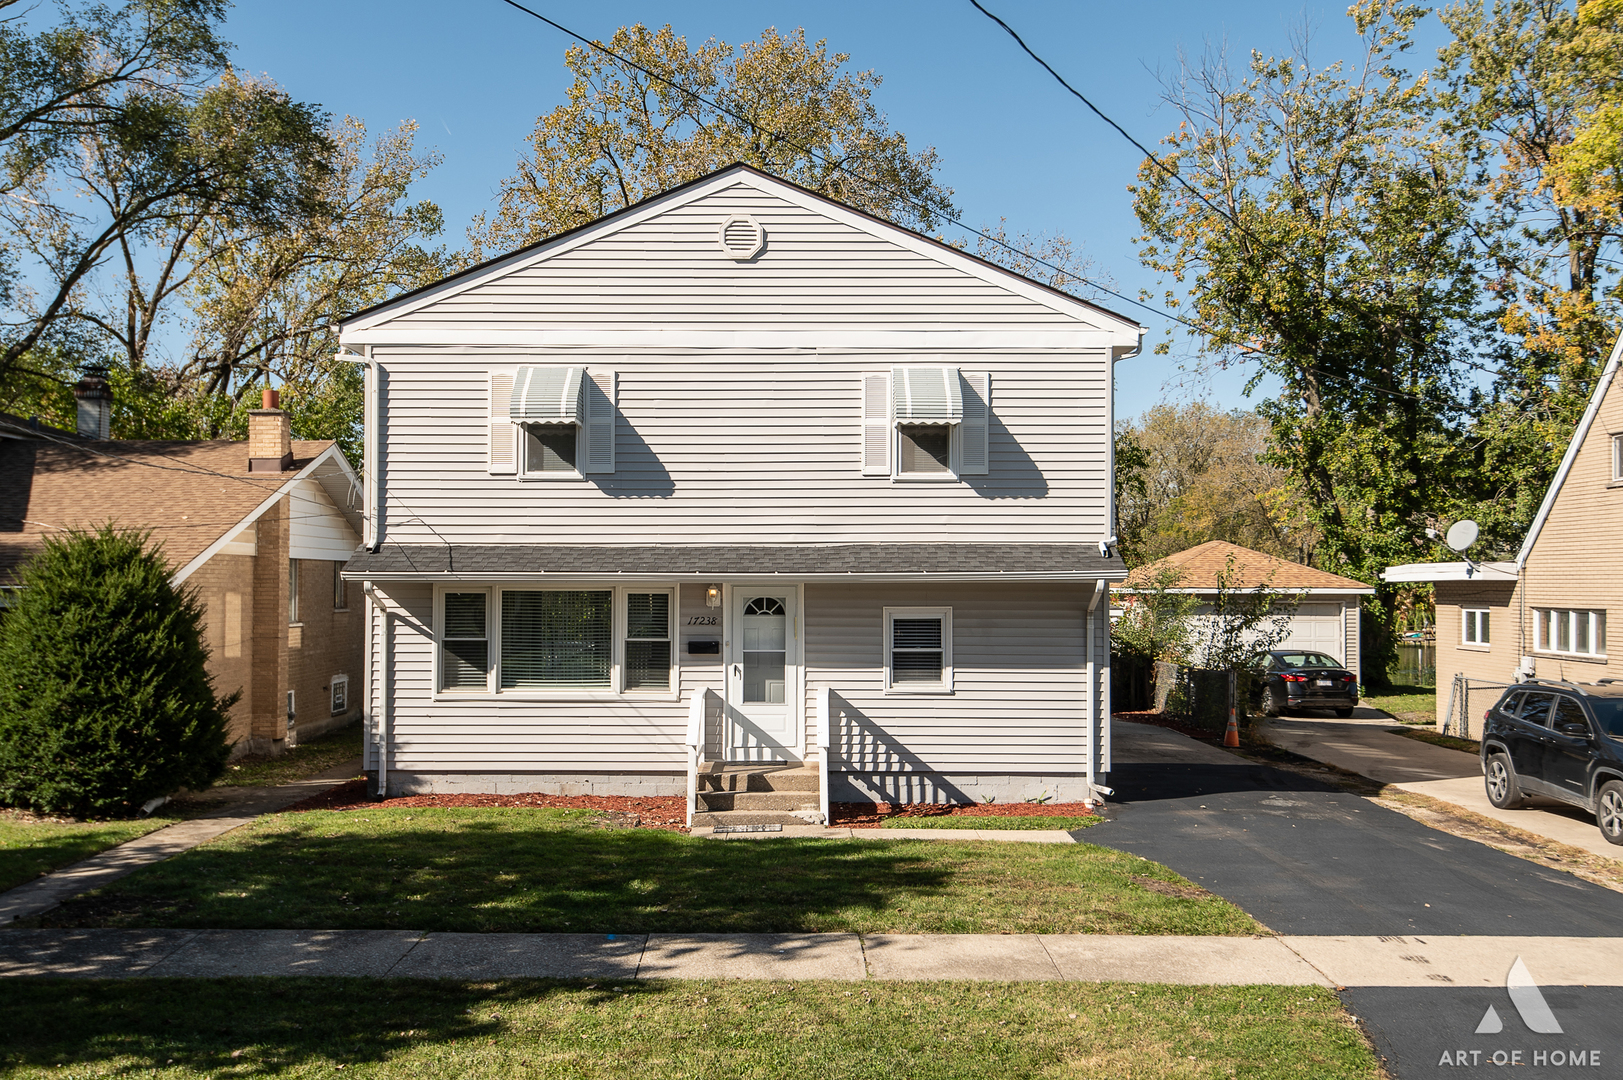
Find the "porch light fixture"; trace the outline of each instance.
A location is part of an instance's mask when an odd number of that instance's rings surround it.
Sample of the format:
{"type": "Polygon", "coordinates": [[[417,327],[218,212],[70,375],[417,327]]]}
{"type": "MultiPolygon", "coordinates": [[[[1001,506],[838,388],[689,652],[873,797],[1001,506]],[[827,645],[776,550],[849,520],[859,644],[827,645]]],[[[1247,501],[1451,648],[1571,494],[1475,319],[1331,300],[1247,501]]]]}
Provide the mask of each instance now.
{"type": "Polygon", "coordinates": [[[711,608],[715,608],[721,606],[721,587],[718,585],[711,585],[706,588],[705,598],[706,606],[711,608]]]}

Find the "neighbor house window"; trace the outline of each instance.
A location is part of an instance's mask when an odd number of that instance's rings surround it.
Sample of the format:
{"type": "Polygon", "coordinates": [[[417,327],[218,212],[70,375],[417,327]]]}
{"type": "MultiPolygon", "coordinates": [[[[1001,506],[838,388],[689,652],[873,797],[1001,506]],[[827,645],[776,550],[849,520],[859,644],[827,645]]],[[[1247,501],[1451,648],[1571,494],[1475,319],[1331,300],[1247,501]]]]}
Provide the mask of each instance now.
{"type": "Polygon", "coordinates": [[[288,582],[288,623],[293,624],[299,623],[299,560],[290,558],[288,562],[289,569],[288,582]]]}
{"type": "Polygon", "coordinates": [[[330,689],[331,695],[331,714],[337,716],[347,712],[348,675],[333,676],[330,689]]]}
{"type": "Polygon", "coordinates": [[[899,692],[943,692],[952,690],[951,608],[886,608],[885,613],[886,653],[886,689],[899,692]]]}
{"type": "Polygon", "coordinates": [[[484,592],[446,592],[443,597],[443,609],[440,654],[440,689],[447,691],[488,690],[489,652],[488,595],[484,592]]]}
{"type": "Polygon", "coordinates": [[[1611,475],[1614,482],[1623,481],[1623,435],[1613,435],[1611,439],[1611,475]]]}
{"type": "Polygon", "coordinates": [[[347,592],[347,583],[342,575],[344,563],[336,560],[332,565],[333,581],[333,607],[335,611],[343,611],[348,609],[347,592]]]}
{"type": "Polygon", "coordinates": [[[626,690],[652,689],[665,690],[670,689],[671,651],[671,595],[666,592],[628,592],[626,596],[626,624],[624,648],[625,677],[624,682],[626,690]]]}
{"type": "Polygon", "coordinates": [[[1489,609],[1462,609],[1462,644],[1484,645],[1489,644],[1489,609]]]}
{"type": "Polygon", "coordinates": [[[1535,609],[1535,647],[1540,651],[1586,656],[1605,656],[1605,612],[1596,610],[1550,609],[1535,609]]]}
{"type": "Polygon", "coordinates": [[[500,689],[611,689],[613,592],[578,590],[504,590],[501,594],[500,652],[500,689]]]}

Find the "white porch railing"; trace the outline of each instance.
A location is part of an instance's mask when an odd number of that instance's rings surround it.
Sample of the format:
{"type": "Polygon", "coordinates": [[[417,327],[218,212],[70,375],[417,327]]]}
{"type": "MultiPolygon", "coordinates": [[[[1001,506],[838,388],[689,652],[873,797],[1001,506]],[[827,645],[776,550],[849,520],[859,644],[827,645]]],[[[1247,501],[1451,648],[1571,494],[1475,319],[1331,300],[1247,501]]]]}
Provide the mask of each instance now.
{"type": "Polygon", "coordinates": [[[827,686],[816,691],[816,741],[819,759],[819,806],[824,827],[831,827],[829,789],[829,774],[832,740],[832,722],[834,711],[831,700],[832,692],[827,686]]]}
{"type": "Polygon", "coordinates": [[[687,740],[688,763],[687,804],[687,825],[691,828],[698,806],[699,773],[703,762],[708,694],[708,689],[699,689],[691,692],[687,740]]]}

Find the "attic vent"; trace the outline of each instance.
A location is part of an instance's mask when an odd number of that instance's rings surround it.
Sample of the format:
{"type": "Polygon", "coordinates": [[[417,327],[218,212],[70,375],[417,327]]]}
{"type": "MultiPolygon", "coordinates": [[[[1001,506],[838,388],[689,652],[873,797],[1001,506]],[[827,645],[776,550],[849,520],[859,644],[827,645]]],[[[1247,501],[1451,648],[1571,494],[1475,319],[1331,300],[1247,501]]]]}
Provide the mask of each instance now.
{"type": "Polygon", "coordinates": [[[720,245],[730,258],[740,261],[752,259],[759,254],[764,245],[765,234],[763,228],[753,218],[746,216],[735,216],[727,219],[721,224],[718,235],[720,245]]]}

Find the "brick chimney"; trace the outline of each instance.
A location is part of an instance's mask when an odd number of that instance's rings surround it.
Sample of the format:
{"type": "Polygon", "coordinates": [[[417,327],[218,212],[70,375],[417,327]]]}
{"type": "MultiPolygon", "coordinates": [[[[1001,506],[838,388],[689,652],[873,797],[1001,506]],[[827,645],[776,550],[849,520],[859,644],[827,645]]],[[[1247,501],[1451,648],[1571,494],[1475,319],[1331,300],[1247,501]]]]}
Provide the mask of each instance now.
{"type": "Polygon", "coordinates": [[[92,439],[105,440],[110,438],[110,423],[113,395],[105,377],[105,369],[86,367],[81,380],[72,388],[77,404],[77,417],[76,430],[79,435],[92,439]]]}
{"type": "Polygon", "coordinates": [[[279,408],[279,392],[272,389],[264,389],[261,409],[249,411],[249,473],[268,472],[279,472],[289,469],[293,461],[290,424],[287,414],[279,408]]]}

